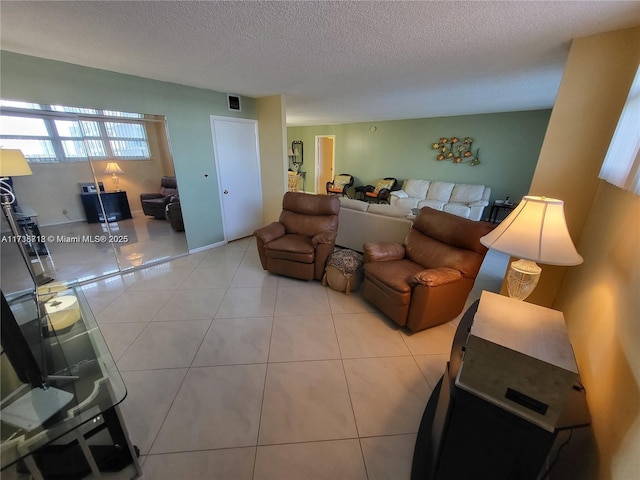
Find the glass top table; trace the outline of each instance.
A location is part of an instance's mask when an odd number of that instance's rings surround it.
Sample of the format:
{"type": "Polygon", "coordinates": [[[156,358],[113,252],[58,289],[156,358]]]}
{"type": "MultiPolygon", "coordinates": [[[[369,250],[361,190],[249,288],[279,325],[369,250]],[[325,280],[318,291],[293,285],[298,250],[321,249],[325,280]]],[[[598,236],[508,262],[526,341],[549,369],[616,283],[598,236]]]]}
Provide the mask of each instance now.
{"type": "Polygon", "coordinates": [[[94,317],[80,288],[57,283],[39,287],[37,293],[27,291],[14,293],[3,299],[2,340],[2,395],[0,415],[0,454],[2,470],[23,459],[34,478],[42,478],[32,455],[46,446],[70,433],[74,433],[94,476],[100,478],[99,468],[84,439],[84,434],[101,421],[107,423],[107,418],[116,423],[117,436],[126,443],[138,476],[140,471],[136,453],[130,441],[117,406],[126,398],[127,390],[94,317]],[[23,339],[7,336],[17,324],[16,332],[22,335],[23,339]],[[24,353],[26,346],[33,356],[25,360],[20,352],[24,353]],[[4,317],[15,317],[15,325],[6,322],[13,320],[4,317]],[[34,381],[38,368],[41,376],[34,381]],[[32,372],[33,363],[35,359],[36,373],[32,372]],[[16,343],[20,344],[21,350],[16,349],[16,343]],[[11,311],[5,316],[7,306],[11,311]],[[42,380],[43,386],[36,386],[42,380]]]}

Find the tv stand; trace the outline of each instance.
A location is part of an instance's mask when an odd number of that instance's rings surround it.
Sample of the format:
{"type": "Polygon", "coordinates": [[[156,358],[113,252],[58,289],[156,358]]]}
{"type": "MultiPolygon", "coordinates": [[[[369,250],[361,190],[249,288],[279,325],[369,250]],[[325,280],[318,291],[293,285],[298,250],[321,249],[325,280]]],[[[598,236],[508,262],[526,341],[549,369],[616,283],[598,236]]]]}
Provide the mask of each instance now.
{"type": "Polygon", "coordinates": [[[102,478],[101,472],[120,470],[127,465],[129,478],[141,477],[141,469],[137,458],[139,451],[131,444],[119,406],[128,393],[80,287],[62,286],[52,294],[38,294],[43,296],[76,297],[80,317],[72,325],[56,330],[50,314],[43,316],[44,306],[34,291],[26,294],[20,292],[6,300],[2,293],[2,343],[7,356],[3,355],[3,374],[8,373],[7,385],[15,385],[13,392],[3,398],[0,404],[0,455],[2,475],[27,472],[36,480],[48,478],[82,478],[91,474],[97,479],[102,478]],[[106,430],[108,435],[95,435],[106,430]],[[53,386],[43,389],[50,382],[53,386]],[[95,436],[90,445],[88,439],[95,436]]]}
{"type": "Polygon", "coordinates": [[[127,196],[126,191],[118,191],[116,192],[86,193],[80,194],[81,199],[88,223],[109,223],[132,218],[127,196]],[[100,203],[100,199],[104,208],[104,215],[100,203]]]}

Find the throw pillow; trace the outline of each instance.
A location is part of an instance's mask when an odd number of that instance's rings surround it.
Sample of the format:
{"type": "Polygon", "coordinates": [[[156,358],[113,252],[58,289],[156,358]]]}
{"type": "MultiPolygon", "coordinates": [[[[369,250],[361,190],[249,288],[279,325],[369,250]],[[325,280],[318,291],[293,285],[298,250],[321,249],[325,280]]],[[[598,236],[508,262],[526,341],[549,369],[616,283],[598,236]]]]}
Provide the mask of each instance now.
{"type": "Polygon", "coordinates": [[[337,176],[336,176],[333,183],[333,187],[336,188],[341,189],[350,182],[350,177],[347,175],[339,175],[337,176]]]}
{"type": "Polygon", "coordinates": [[[378,194],[382,189],[389,189],[393,186],[394,180],[380,179],[377,183],[374,190],[374,194],[378,194]]]}

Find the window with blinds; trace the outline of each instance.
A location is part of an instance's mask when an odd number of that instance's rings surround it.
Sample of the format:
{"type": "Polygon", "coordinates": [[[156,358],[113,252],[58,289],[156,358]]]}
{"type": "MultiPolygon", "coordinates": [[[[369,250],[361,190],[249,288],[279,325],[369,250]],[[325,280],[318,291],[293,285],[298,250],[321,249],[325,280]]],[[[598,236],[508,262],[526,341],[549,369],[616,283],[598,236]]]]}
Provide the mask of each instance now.
{"type": "Polygon", "coordinates": [[[48,163],[114,159],[121,160],[143,160],[150,159],[150,150],[147,135],[144,115],[134,113],[40,104],[0,100],[0,144],[3,148],[20,149],[30,163],[48,163]]]}

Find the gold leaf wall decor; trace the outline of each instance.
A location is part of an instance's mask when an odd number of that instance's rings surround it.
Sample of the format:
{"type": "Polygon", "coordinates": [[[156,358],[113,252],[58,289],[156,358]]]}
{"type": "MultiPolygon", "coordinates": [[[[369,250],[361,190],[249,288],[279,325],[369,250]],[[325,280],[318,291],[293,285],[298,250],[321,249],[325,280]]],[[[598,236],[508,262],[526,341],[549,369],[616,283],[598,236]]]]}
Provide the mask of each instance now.
{"type": "Polygon", "coordinates": [[[478,165],[481,163],[479,159],[479,149],[477,149],[474,155],[472,149],[473,139],[469,137],[465,137],[463,141],[454,136],[449,138],[445,137],[440,138],[438,142],[432,144],[432,149],[438,151],[436,158],[437,161],[451,161],[456,164],[460,164],[465,163],[474,166],[478,165]]]}

